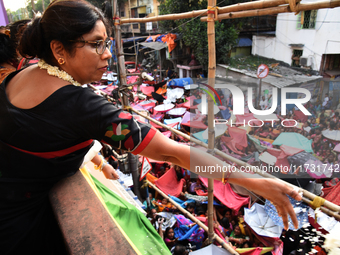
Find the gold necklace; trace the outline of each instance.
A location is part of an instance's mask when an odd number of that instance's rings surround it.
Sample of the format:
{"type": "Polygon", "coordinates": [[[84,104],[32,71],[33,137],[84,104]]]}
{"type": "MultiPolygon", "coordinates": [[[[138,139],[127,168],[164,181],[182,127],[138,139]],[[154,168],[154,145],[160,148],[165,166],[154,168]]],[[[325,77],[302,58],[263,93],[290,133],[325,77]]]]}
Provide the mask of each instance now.
{"type": "Polygon", "coordinates": [[[47,70],[47,73],[52,76],[55,76],[72,84],[76,86],[81,86],[81,84],[73,79],[73,77],[66,72],[62,70],[61,70],[56,66],[52,66],[46,63],[44,60],[40,59],[38,63],[39,68],[47,70]]]}

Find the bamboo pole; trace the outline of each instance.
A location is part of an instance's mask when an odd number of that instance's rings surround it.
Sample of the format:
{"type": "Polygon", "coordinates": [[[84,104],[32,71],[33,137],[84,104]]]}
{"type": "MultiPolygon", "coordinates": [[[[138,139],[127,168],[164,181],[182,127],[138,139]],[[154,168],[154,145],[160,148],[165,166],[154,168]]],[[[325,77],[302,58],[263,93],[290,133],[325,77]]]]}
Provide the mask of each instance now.
{"type": "MultiPolygon", "coordinates": [[[[254,172],[264,177],[276,179],[293,188],[298,188],[301,193],[302,191],[304,198],[303,196],[302,201],[308,204],[312,201],[318,196],[306,190],[300,188],[292,184],[286,182],[278,178],[258,169],[257,168],[231,156],[215,148],[214,153],[223,158],[233,162],[241,166],[248,167],[254,172]]],[[[207,144],[201,141],[182,132],[168,126],[148,116],[143,114],[136,110],[132,108],[130,108],[131,111],[146,119],[147,119],[162,127],[167,129],[173,133],[180,136],[205,148],[209,148],[207,144]]],[[[331,202],[326,200],[323,206],[319,207],[323,212],[339,220],[340,220],[340,206],[336,205],[331,202]]],[[[87,85],[92,89],[98,91],[102,95],[107,97],[106,93],[97,89],[97,88],[92,85],[87,85]]]]}
{"type": "MultiPolygon", "coordinates": [[[[329,1],[315,2],[311,3],[299,4],[295,7],[295,10],[292,10],[290,6],[286,5],[270,8],[261,9],[235,12],[226,13],[218,15],[217,20],[230,19],[241,18],[245,17],[258,16],[270,15],[282,13],[288,13],[295,12],[297,13],[301,11],[313,10],[317,9],[330,8],[335,8],[340,6],[340,0],[327,0],[329,1]]],[[[201,21],[207,21],[207,17],[203,17],[202,16],[201,21]]]]}
{"type": "MultiPolygon", "coordinates": [[[[207,15],[207,9],[203,10],[199,10],[183,13],[173,14],[161,15],[153,17],[123,19],[121,22],[122,24],[131,23],[143,23],[157,21],[170,20],[174,20],[190,18],[194,18],[203,15],[207,15]]],[[[262,1],[257,1],[244,3],[240,3],[232,5],[219,8],[219,13],[224,13],[240,11],[252,9],[265,8],[273,7],[288,3],[286,0],[260,0],[262,1]]]]}
{"type": "MultiPolygon", "coordinates": [[[[148,181],[148,185],[149,185],[154,189],[160,194],[164,197],[168,199],[170,202],[176,206],[178,210],[179,210],[188,218],[189,218],[199,226],[205,230],[207,232],[209,231],[208,227],[190,213],[183,208],[168,196],[157,187],[155,185],[148,181]]],[[[224,248],[229,252],[234,255],[238,255],[239,253],[232,248],[229,243],[228,243],[224,240],[218,236],[213,232],[213,239],[219,242],[222,246],[224,248]]],[[[209,221],[209,217],[210,217],[209,215],[208,219],[209,221]]]]}
{"type": "MultiPolygon", "coordinates": [[[[115,29],[115,38],[117,53],[117,58],[119,73],[119,77],[120,87],[127,84],[127,78],[125,66],[125,59],[122,45],[121,34],[121,29],[119,15],[118,5],[117,0],[113,0],[113,13],[115,29]]],[[[132,154],[133,153],[128,153],[128,159],[129,167],[131,172],[134,185],[134,192],[138,198],[141,198],[139,187],[139,176],[137,164],[138,157],[132,154]]],[[[124,93],[119,93],[119,96],[121,99],[123,107],[129,107],[129,102],[128,97],[124,93]]]]}
{"type": "MultiPolygon", "coordinates": [[[[114,19],[115,37],[117,57],[118,68],[119,70],[120,84],[127,84],[127,79],[125,67],[125,59],[122,45],[121,34],[121,29],[118,8],[117,4],[117,0],[113,0],[113,15],[114,19]]],[[[128,98],[124,95],[121,98],[123,106],[128,106],[129,104],[128,98]]]]}
{"type": "MultiPolygon", "coordinates": [[[[208,13],[207,35],[208,41],[208,83],[213,89],[215,85],[216,61],[215,36],[215,22],[214,18],[216,13],[208,13]]],[[[214,192],[214,179],[208,177],[208,226],[209,228],[208,235],[210,243],[214,242],[213,241],[214,231],[213,207],[214,197],[213,190],[214,192]]],[[[208,100],[208,151],[213,152],[214,148],[215,141],[214,118],[214,104],[213,100],[209,95],[208,100]]],[[[212,7],[216,6],[216,0],[208,0],[208,5],[207,9],[211,9],[212,7]]]]}
{"type": "MultiPolygon", "coordinates": [[[[289,1],[283,0],[277,0],[269,1],[263,0],[261,1],[257,1],[245,3],[241,3],[224,7],[219,8],[218,13],[218,20],[236,18],[255,16],[271,15],[281,13],[297,12],[309,10],[328,8],[334,8],[340,6],[340,0],[331,0],[309,3],[297,4],[295,11],[286,3],[289,1]],[[269,9],[263,12],[258,12],[262,9],[269,9]],[[282,6],[285,8],[278,8],[284,4],[288,5],[282,6]],[[250,11],[246,12],[248,10],[252,10],[253,12],[250,11]]],[[[134,23],[142,23],[158,21],[171,20],[185,19],[190,18],[194,18],[207,15],[207,9],[203,10],[200,10],[183,13],[162,15],[157,16],[153,17],[121,19],[121,24],[134,23]]],[[[200,21],[206,21],[207,17],[202,17],[200,21]]]]}
{"type": "MultiPolygon", "coordinates": [[[[286,182],[282,180],[263,171],[259,170],[255,167],[247,163],[233,157],[215,148],[214,153],[223,158],[233,162],[241,166],[248,167],[263,177],[276,179],[280,181],[293,188],[298,188],[308,200],[304,200],[308,205],[310,201],[312,201],[318,196],[308,191],[286,182]]],[[[150,117],[143,114],[132,108],[131,107],[131,111],[132,111],[141,116],[149,120],[162,127],[167,129],[173,133],[179,135],[188,140],[208,149],[208,145],[205,143],[197,139],[177,130],[166,125],[150,117]]],[[[324,204],[320,209],[326,213],[328,212],[326,208],[330,209],[334,212],[332,216],[340,220],[340,206],[338,206],[333,203],[326,200],[324,204]]]]}

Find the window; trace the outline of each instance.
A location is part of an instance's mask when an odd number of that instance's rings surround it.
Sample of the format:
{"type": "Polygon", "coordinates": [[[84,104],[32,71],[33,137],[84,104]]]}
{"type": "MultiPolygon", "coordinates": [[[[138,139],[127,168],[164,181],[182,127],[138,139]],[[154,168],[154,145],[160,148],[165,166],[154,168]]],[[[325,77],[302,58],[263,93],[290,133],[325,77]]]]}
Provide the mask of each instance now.
{"type": "Polygon", "coordinates": [[[125,11],[121,11],[120,13],[120,17],[125,17],[125,11]]]}
{"type": "Polygon", "coordinates": [[[302,56],[303,52],[303,50],[298,50],[294,49],[293,52],[292,58],[292,62],[291,66],[296,67],[300,67],[300,57],[302,56]]]}
{"type": "Polygon", "coordinates": [[[301,11],[298,15],[297,25],[297,29],[315,29],[315,26],[317,14],[317,10],[310,10],[308,11],[301,11]]]}

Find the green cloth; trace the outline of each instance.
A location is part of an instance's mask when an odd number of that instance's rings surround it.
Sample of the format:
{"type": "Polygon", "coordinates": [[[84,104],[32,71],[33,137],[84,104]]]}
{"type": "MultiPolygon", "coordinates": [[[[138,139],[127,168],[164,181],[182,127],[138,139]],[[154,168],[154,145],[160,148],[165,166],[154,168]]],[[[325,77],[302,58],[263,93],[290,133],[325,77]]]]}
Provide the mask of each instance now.
{"type": "Polygon", "coordinates": [[[254,143],[256,149],[260,152],[262,152],[266,150],[268,148],[266,147],[262,145],[261,146],[260,140],[256,138],[251,135],[247,134],[247,136],[249,139],[250,140],[254,143]]]}
{"type": "Polygon", "coordinates": [[[164,254],[172,255],[163,240],[159,235],[148,219],[135,207],[120,197],[109,189],[94,177],[92,176],[94,182],[96,186],[111,214],[116,221],[140,252],[141,254],[154,255],[164,254]]]}
{"type": "Polygon", "coordinates": [[[307,152],[313,153],[313,150],[311,146],[312,142],[312,140],[308,140],[307,138],[300,134],[292,132],[286,132],[282,133],[276,138],[272,144],[282,146],[280,145],[285,145],[305,150],[307,152]]]}

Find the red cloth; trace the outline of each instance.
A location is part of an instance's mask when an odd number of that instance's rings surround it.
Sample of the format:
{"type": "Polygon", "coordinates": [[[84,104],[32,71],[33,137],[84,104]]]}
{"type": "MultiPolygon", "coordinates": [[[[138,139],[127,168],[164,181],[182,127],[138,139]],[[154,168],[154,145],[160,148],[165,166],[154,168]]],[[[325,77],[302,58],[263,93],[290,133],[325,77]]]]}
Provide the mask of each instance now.
{"type": "Polygon", "coordinates": [[[181,125],[187,126],[191,128],[203,129],[207,129],[209,127],[207,126],[202,122],[200,121],[189,121],[185,123],[181,123],[181,125]]]}
{"type": "Polygon", "coordinates": [[[177,181],[176,170],[175,172],[174,168],[172,168],[168,171],[157,180],[155,181],[155,185],[166,194],[169,195],[177,197],[179,197],[181,192],[182,192],[183,185],[185,181],[186,180],[182,179],[179,181],[177,181]]]}
{"type": "Polygon", "coordinates": [[[223,142],[229,149],[235,153],[239,154],[240,155],[244,155],[244,153],[240,151],[236,148],[236,144],[237,143],[233,142],[233,138],[231,137],[222,136],[221,138],[221,142],[223,142]]]}
{"type": "Polygon", "coordinates": [[[282,255],[283,253],[283,244],[282,240],[279,239],[281,238],[276,238],[261,236],[259,235],[254,231],[250,228],[253,234],[257,237],[259,241],[267,247],[273,247],[275,248],[271,251],[272,255],[282,255]]]}
{"type": "Polygon", "coordinates": [[[251,127],[252,126],[261,126],[262,124],[262,122],[254,117],[253,113],[246,113],[243,115],[235,115],[236,119],[235,123],[232,124],[240,125],[244,125],[245,122],[245,125],[248,125],[248,121],[250,120],[254,120],[250,122],[251,127]]]}
{"type": "MultiPolygon", "coordinates": [[[[294,114],[293,119],[298,120],[300,120],[302,123],[307,122],[308,118],[309,117],[305,115],[302,111],[298,110],[294,110],[294,114]]],[[[285,125],[287,125],[286,123],[285,125]]]]}
{"type": "Polygon", "coordinates": [[[204,192],[203,190],[199,189],[197,191],[196,189],[196,194],[199,196],[208,196],[208,192],[204,192]]]}
{"type": "MultiPolygon", "coordinates": [[[[243,205],[248,205],[250,201],[250,197],[244,197],[239,195],[232,190],[229,183],[224,184],[220,181],[214,180],[214,195],[218,200],[229,208],[235,210],[236,214],[243,205]]],[[[206,187],[208,186],[208,179],[206,178],[200,177],[201,180],[206,187]]]]}
{"type": "Polygon", "coordinates": [[[247,137],[247,131],[243,129],[235,127],[229,127],[228,130],[231,138],[232,136],[233,140],[233,143],[235,143],[235,147],[239,149],[240,150],[247,147],[248,146],[247,137]]]}
{"type": "Polygon", "coordinates": [[[287,173],[282,171],[283,169],[288,170],[290,170],[290,165],[288,160],[288,156],[291,156],[303,151],[303,149],[300,149],[285,145],[281,145],[280,148],[281,149],[271,148],[267,148],[267,152],[272,155],[276,157],[277,159],[275,166],[277,166],[281,167],[281,173],[287,173]]]}
{"type": "Polygon", "coordinates": [[[229,127],[228,129],[230,136],[230,137],[223,136],[221,137],[221,141],[231,150],[236,153],[240,155],[244,155],[244,154],[242,150],[247,147],[248,143],[247,142],[247,131],[243,129],[236,127],[229,127]]]}
{"type": "Polygon", "coordinates": [[[338,182],[332,189],[324,198],[329,201],[337,205],[340,205],[340,182],[338,182]]]}
{"type": "Polygon", "coordinates": [[[145,87],[141,86],[141,89],[144,94],[148,96],[151,96],[151,93],[154,92],[155,88],[152,86],[145,87]]]}

